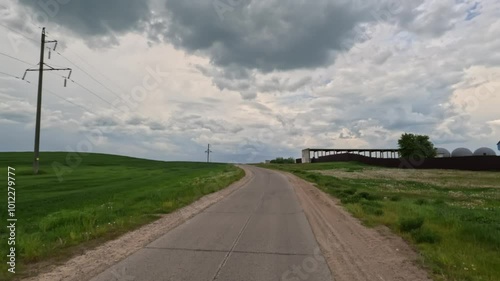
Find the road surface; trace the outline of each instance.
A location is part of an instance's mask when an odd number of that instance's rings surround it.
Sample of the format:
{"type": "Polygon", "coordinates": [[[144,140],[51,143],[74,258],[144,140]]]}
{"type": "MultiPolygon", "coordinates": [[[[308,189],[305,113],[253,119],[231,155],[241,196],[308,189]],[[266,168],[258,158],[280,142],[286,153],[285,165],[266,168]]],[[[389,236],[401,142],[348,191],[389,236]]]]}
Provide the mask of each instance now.
{"type": "Polygon", "coordinates": [[[226,198],[206,209],[202,212],[94,278],[91,281],[146,281],[167,280],[184,281],[212,280],[235,281],[297,280],[322,281],[332,280],[331,274],[293,189],[286,177],[279,173],[254,167],[247,167],[253,173],[253,177],[249,182],[226,198]]]}

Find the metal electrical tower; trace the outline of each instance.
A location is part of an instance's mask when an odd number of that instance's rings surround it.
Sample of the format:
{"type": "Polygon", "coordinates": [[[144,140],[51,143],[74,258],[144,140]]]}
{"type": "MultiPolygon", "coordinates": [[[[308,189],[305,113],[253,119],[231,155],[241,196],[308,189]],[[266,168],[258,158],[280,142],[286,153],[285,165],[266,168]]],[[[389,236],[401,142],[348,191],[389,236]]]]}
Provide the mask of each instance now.
{"type": "MultiPolygon", "coordinates": [[[[37,69],[27,69],[24,74],[23,79],[24,80],[26,76],[27,72],[34,71],[39,71],[38,92],[37,101],[36,124],[35,134],[34,155],[33,170],[34,174],[38,174],[39,168],[39,157],[40,137],[41,109],[42,101],[43,79],[43,71],[69,71],[68,77],[64,77],[64,86],[66,86],[66,82],[71,76],[72,69],[68,68],[54,68],[44,63],[45,48],[45,44],[51,43],[55,43],[53,50],[55,51],[57,44],[57,40],[45,41],[46,37],[45,28],[43,28],[41,38],[41,46],[39,68],[37,69]],[[45,65],[49,68],[44,68],[45,65]]],[[[50,58],[50,48],[49,50],[49,60],[50,58]]]]}
{"type": "Polygon", "coordinates": [[[204,152],[207,153],[207,163],[210,163],[210,154],[212,151],[210,149],[210,144],[208,144],[208,149],[204,152]]]}

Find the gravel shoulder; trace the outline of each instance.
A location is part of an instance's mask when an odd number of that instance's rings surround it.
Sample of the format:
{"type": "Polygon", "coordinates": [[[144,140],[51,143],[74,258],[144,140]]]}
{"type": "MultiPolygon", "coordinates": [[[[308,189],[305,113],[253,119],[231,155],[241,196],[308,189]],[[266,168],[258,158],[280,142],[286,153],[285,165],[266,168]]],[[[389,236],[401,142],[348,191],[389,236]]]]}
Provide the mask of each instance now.
{"type": "Polygon", "coordinates": [[[89,250],[81,255],[75,256],[62,264],[52,266],[45,269],[44,272],[35,277],[25,278],[24,281],[79,281],[88,280],[118,262],[144,247],[161,236],[168,232],[222,199],[229,195],[243,186],[253,178],[253,173],[244,167],[239,167],[245,170],[246,175],[242,179],[226,188],[203,197],[190,205],[180,209],[172,213],[164,215],[159,219],[134,231],[129,232],[114,240],[109,241],[95,248],[89,250]]]}
{"type": "Polygon", "coordinates": [[[310,224],[332,273],[336,281],[345,281],[402,280],[423,281],[431,280],[426,271],[417,264],[419,256],[403,239],[395,235],[387,227],[379,227],[375,229],[364,227],[359,220],[355,218],[340,206],[338,200],[324,193],[310,183],[288,173],[283,172],[294,187],[296,194],[310,224]]]}

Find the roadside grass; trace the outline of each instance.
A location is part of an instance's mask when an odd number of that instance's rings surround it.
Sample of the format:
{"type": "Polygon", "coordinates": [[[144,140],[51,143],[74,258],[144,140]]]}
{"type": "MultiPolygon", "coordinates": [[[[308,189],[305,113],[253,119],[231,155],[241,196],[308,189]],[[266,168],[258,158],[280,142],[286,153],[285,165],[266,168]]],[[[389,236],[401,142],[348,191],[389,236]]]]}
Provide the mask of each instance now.
{"type": "MultiPolygon", "coordinates": [[[[53,153],[43,152],[41,175],[33,176],[31,170],[32,153],[0,153],[1,182],[7,185],[7,166],[15,167],[16,197],[16,239],[17,255],[16,274],[7,273],[6,257],[8,249],[6,227],[0,227],[1,255],[0,280],[18,279],[26,275],[30,268],[38,263],[53,259],[68,257],[74,250],[96,245],[100,242],[113,238],[154,220],[165,214],[187,205],[207,194],[223,189],[244,176],[244,171],[230,164],[171,162],[164,162],[101,154],[82,154],[82,164],[64,175],[63,182],[59,180],[51,166],[53,162],[66,163],[67,153],[53,153]]],[[[1,220],[6,224],[7,208],[7,192],[5,188],[0,200],[1,220]]]]}
{"type": "Polygon", "coordinates": [[[435,280],[460,280],[469,281],[500,280],[500,172],[475,172],[428,170],[424,171],[389,169],[378,168],[355,163],[328,163],[285,165],[259,165],[263,167],[290,172],[308,181],[315,183],[317,187],[339,199],[346,209],[368,226],[384,225],[414,245],[421,252],[423,265],[429,269],[435,280]],[[427,178],[419,178],[413,173],[426,174],[427,178]],[[439,178],[439,174],[446,175],[444,179],[439,178]],[[370,177],[366,175],[382,175],[379,177],[370,177]],[[428,178],[433,178],[432,184],[428,178]]]}

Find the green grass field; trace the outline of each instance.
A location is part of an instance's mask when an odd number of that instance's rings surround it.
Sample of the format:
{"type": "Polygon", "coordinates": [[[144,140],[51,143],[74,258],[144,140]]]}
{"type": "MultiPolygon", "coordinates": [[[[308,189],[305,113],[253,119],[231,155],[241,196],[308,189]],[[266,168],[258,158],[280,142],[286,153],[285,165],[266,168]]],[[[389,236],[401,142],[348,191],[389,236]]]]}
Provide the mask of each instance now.
{"type": "Polygon", "coordinates": [[[13,279],[13,274],[7,273],[6,257],[8,248],[7,241],[7,166],[15,168],[17,233],[16,240],[17,253],[16,278],[23,276],[33,264],[50,259],[59,259],[69,256],[75,249],[98,244],[158,218],[160,214],[168,213],[193,202],[204,195],[217,191],[243,177],[244,171],[230,164],[168,162],[154,161],[118,156],[95,154],[81,155],[82,163],[73,167],[56,165],[57,170],[52,169],[52,163],[66,163],[67,153],[42,153],[42,162],[40,175],[34,176],[31,169],[32,153],[0,153],[0,180],[4,186],[0,201],[1,220],[5,226],[0,227],[1,255],[0,280],[13,279]],[[62,181],[55,174],[64,170],[62,181]]]}
{"type": "Polygon", "coordinates": [[[476,172],[441,170],[407,170],[378,168],[355,163],[318,163],[318,164],[274,165],[261,165],[262,167],[287,171],[316,184],[318,188],[340,199],[345,208],[369,226],[385,225],[414,245],[422,255],[422,263],[432,273],[435,280],[500,281],[500,172],[476,172]]]}

